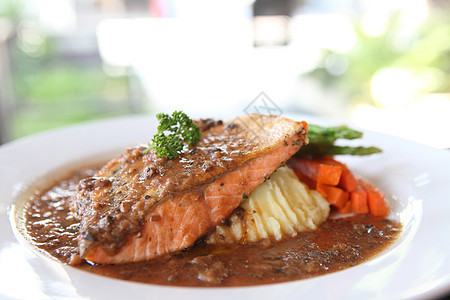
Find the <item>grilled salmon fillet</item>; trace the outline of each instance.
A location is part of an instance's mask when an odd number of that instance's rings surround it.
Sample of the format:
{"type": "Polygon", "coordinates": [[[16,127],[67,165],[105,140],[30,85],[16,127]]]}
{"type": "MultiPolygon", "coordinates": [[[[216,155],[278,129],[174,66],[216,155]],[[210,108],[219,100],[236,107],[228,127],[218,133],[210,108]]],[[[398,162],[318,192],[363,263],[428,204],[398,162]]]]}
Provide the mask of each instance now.
{"type": "Polygon", "coordinates": [[[306,122],[297,122],[281,117],[254,114],[236,118],[228,122],[216,121],[210,119],[197,121],[202,133],[200,141],[193,147],[186,146],[183,152],[179,157],[169,160],[165,157],[159,158],[153,150],[143,154],[144,146],[138,146],[129,149],[109,162],[92,177],[81,181],[71,203],[71,208],[74,214],[80,221],[80,233],[78,239],[81,258],[103,264],[115,264],[148,260],[169,253],[185,249],[221,222],[258,186],[293,155],[305,143],[307,128],[306,122]]]}

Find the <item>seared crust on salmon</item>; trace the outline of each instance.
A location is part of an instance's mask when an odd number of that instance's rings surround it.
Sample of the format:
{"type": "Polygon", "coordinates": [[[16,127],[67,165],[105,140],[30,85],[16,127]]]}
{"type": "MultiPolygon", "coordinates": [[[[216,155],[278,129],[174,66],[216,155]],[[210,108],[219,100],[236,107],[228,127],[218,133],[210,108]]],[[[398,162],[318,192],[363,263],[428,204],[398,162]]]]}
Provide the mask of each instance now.
{"type": "Polygon", "coordinates": [[[290,158],[305,142],[307,128],[306,123],[293,121],[289,119],[264,115],[249,115],[226,122],[207,120],[201,120],[197,122],[202,131],[202,137],[195,147],[185,147],[184,152],[178,157],[170,160],[157,157],[153,150],[142,155],[145,145],[128,149],[119,156],[113,159],[92,177],[81,181],[71,203],[71,209],[80,221],[79,247],[81,256],[86,259],[98,263],[123,263],[147,260],[165,254],[189,247],[209,230],[224,220],[246,197],[254,189],[290,158]]]}

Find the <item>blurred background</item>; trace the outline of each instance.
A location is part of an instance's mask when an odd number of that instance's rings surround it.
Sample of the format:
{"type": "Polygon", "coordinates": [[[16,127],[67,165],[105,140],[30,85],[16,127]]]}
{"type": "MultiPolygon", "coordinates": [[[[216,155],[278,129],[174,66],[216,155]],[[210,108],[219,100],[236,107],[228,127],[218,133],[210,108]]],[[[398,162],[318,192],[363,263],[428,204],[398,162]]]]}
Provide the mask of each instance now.
{"type": "Polygon", "coordinates": [[[303,113],[325,118],[375,131],[387,133],[441,148],[450,148],[450,0],[344,0],[338,1],[322,0],[25,0],[0,0],[0,144],[41,131],[88,120],[134,114],[151,114],[181,109],[193,117],[214,117],[225,118],[242,114],[248,105],[260,97],[286,114],[303,113]]]}

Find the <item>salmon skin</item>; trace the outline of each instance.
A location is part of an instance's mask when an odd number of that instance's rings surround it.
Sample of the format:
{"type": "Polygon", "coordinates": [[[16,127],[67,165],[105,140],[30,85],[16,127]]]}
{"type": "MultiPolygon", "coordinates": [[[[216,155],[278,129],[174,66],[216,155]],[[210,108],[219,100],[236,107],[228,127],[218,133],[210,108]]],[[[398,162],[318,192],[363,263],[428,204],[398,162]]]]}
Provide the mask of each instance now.
{"type": "Polygon", "coordinates": [[[215,121],[210,119],[197,121],[202,133],[201,139],[196,146],[186,146],[179,157],[169,160],[165,157],[159,158],[153,150],[143,154],[144,145],[128,149],[109,162],[92,177],[81,181],[71,201],[71,210],[80,221],[80,232],[78,238],[80,257],[96,263],[107,264],[115,264],[148,260],[169,253],[185,249],[225,219],[247,196],[279,167],[285,163],[305,143],[308,124],[274,116],[253,114],[239,117],[227,122],[215,121]]]}

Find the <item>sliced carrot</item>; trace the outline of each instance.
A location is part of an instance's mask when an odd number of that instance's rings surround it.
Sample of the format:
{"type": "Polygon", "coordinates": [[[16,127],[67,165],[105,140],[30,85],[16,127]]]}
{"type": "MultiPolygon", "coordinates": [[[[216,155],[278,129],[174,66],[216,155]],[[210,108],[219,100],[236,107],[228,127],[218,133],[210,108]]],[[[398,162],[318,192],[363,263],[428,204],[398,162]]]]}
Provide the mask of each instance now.
{"type": "Polygon", "coordinates": [[[359,182],[361,186],[367,194],[367,199],[370,213],[373,215],[378,216],[385,217],[388,215],[389,211],[389,207],[386,205],[385,200],[383,193],[374,186],[367,182],[359,178],[359,182]]]}
{"type": "Polygon", "coordinates": [[[345,191],[338,187],[328,185],[317,182],[317,190],[330,204],[335,206],[338,207],[344,207],[346,203],[346,202],[349,198],[349,193],[345,191]]]}
{"type": "Polygon", "coordinates": [[[343,207],[337,207],[336,209],[339,213],[343,214],[347,214],[352,212],[352,202],[348,200],[349,201],[346,201],[343,207]]]}
{"type": "Polygon", "coordinates": [[[326,187],[328,186],[321,184],[316,184],[316,190],[325,198],[329,197],[328,196],[326,187]]]}
{"type": "Polygon", "coordinates": [[[357,189],[359,185],[357,180],[353,174],[348,168],[347,166],[343,166],[342,169],[342,174],[338,185],[344,189],[349,192],[353,192],[357,189]]]}
{"type": "Polygon", "coordinates": [[[338,184],[342,173],[342,169],[340,166],[336,166],[323,163],[321,163],[315,160],[303,159],[298,159],[294,164],[294,168],[298,170],[305,176],[319,183],[330,185],[334,186],[338,184]]]}
{"type": "Polygon", "coordinates": [[[307,184],[309,188],[317,190],[338,212],[343,213],[353,212],[359,214],[364,214],[369,213],[376,216],[387,217],[390,208],[386,205],[383,193],[374,186],[354,175],[346,165],[336,160],[331,156],[326,156],[318,158],[293,158],[287,164],[293,169],[299,180],[307,184]]]}
{"type": "Polygon", "coordinates": [[[340,167],[323,164],[319,164],[319,169],[316,181],[325,184],[333,185],[337,185],[339,182],[342,173],[342,169],[340,167]]]}
{"type": "Polygon", "coordinates": [[[359,185],[358,181],[350,170],[344,163],[340,162],[329,156],[325,156],[325,157],[320,158],[320,162],[329,164],[330,165],[334,166],[338,166],[342,168],[342,173],[339,181],[338,186],[342,187],[345,190],[349,192],[356,190],[359,185]]]}
{"type": "Polygon", "coordinates": [[[361,214],[365,214],[369,213],[369,209],[366,191],[360,186],[358,186],[356,190],[352,191],[350,194],[350,201],[352,205],[352,210],[354,213],[361,214]]]}

